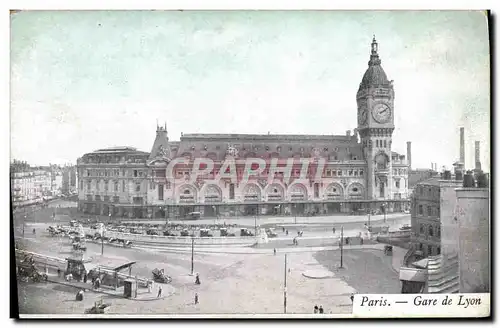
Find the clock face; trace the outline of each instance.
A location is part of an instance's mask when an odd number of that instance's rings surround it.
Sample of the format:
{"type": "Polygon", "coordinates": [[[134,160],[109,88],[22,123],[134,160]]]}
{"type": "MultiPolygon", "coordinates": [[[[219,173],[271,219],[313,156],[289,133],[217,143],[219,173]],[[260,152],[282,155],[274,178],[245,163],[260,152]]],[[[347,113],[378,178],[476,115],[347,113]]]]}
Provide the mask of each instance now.
{"type": "Polygon", "coordinates": [[[379,123],[386,123],[390,120],[391,116],[391,110],[389,106],[385,104],[381,103],[374,106],[372,113],[373,118],[379,123]]]}
{"type": "Polygon", "coordinates": [[[361,125],[363,125],[367,122],[368,114],[366,110],[362,109],[360,112],[358,119],[358,123],[361,125]]]}

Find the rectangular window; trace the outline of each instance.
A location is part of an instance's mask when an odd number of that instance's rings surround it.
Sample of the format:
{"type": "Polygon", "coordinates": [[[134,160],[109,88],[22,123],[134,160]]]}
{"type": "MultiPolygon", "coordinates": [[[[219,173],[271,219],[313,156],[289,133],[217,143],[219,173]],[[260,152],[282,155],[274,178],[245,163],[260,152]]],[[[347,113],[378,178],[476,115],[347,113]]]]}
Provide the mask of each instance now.
{"type": "Polygon", "coordinates": [[[165,185],[165,186],[167,190],[171,188],[171,186],[170,182],[167,181],[165,185]]]}
{"type": "Polygon", "coordinates": [[[359,173],[360,176],[363,176],[364,175],[364,171],[362,170],[360,170],[359,173]]]}
{"type": "Polygon", "coordinates": [[[134,173],[134,177],[137,177],[138,176],[138,172],[139,171],[135,170],[132,172],[134,173]]]}
{"type": "Polygon", "coordinates": [[[119,186],[118,185],[118,181],[115,181],[114,184],[114,191],[117,192],[118,192],[119,186]]]}
{"type": "Polygon", "coordinates": [[[164,200],[164,191],[163,187],[164,188],[163,184],[159,184],[158,187],[158,199],[160,200],[164,200]]]}
{"type": "Polygon", "coordinates": [[[338,176],[342,176],[342,171],[338,171],[337,174],[338,176]]]}
{"type": "Polygon", "coordinates": [[[119,203],[119,196],[114,196],[113,199],[114,204],[115,203],[119,203]]]}
{"type": "Polygon", "coordinates": [[[427,216],[431,217],[432,215],[432,208],[433,207],[429,206],[427,208],[427,216]]]}
{"type": "Polygon", "coordinates": [[[141,184],[140,183],[136,183],[136,187],[135,190],[136,192],[140,192],[141,190],[141,184]]]}
{"type": "Polygon", "coordinates": [[[96,195],[95,198],[96,201],[101,201],[101,199],[100,195],[96,195]]]}
{"type": "Polygon", "coordinates": [[[125,181],[122,181],[122,192],[125,192],[125,181]]]}
{"type": "Polygon", "coordinates": [[[356,170],[354,170],[354,176],[358,176],[358,171],[356,170]]]}
{"type": "Polygon", "coordinates": [[[314,196],[315,198],[319,198],[319,184],[317,183],[315,184],[314,185],[314,196]]]}
{"type": "Polygon", "coordinates": [[[104,184],[104,191],[106,191],[107,193],[108,189],[108,181],[105,181],[104,184]]]}
{"type": "Polygon", "coordinates": [[[441,250],[440,247],[437,247],[437,251],[436,249],[437,255],[439,255],[441,254],[441,250]]]}
{"type": "Polygon", "coordinates": [[[337,175],[337,171],[332,171],[331,174],[332,172],[332,176],[336,176],[337,175]]]}
{"type": "Polygon", "coordinates": [[[423,234],[425,229],[424,230],[424,225],[422,224],[420,224],[420,233],[423,234]]]}
{"type": "Polygon", "coordinates": [[[400,188],[400,182],[398,181],[395,182],[396,188],[400,188]]]}
{"type": "Polygon", "coordinates": [[[110,199],[109,196],[104,196],[104,202],[109,202],[110,199]]]}
{"type": "Polygon", "coordinates": [[[162,170],[157,170],[155,171],[155,175],[156,177],[160,177],[162,178],[166,177],[166,170],[164,169],[162,170]]]}
{"type": "Polygon", "coordinates": [[[432,252],[432,246],[430,245],[427,246],[428,254],[426,255],[432,256],[433,255],[432,252]]]}
{"type": "Polygon", "coordinates": [[[423,214],[423,205],[419,205],[418,208],[418,214],[422,216],[423,214]]]}
{"type": "Polygon", "coordinates": [[[235,188],[234,184],[230,184],[229,197],[232,201],[235,197],[235,188]]]}

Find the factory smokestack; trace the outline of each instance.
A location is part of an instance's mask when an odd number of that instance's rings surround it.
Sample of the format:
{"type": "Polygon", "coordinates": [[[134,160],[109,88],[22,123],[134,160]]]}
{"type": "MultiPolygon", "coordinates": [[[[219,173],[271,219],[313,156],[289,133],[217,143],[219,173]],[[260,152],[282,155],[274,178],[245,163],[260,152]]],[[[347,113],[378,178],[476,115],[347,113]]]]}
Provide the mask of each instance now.
{"type": "Polygon", "coordinates": [[[464,127],[461,127],[460,130],[460,162],[465,168],[465,153],[464,136],[464,127]]]}
{"type": "Polygon", "coordinates": [[[407,143],[407,159],[409,170],[410,172],[411,170],[412,161],[411,154],[411,143],[409,140],[407,143]]]}
{"type": "Polygon", "coordinates": [[[481,171],[480,153],[480,141],[475,141],[475,169],[479,171],[480,169],[481,171]]]}

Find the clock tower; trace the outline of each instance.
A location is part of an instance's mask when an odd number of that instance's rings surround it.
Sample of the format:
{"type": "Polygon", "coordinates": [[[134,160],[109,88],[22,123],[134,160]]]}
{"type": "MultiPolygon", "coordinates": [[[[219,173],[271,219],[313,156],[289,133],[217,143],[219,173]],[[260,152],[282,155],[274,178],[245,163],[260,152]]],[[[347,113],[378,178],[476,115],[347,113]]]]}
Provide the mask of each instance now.
{"type": "Polygon", "coordinates": [[[358,129],[365,159],[367,164],[366,199],[373,200],[387,200],[391,199],[392,173],[391,157],[392,135],[394,128],[394,96],[393,81],[389,81],[382,67],[378,52],[378,44],[374,35],[371,47],[371,54],[367,69],[362,79],[357,93],[358,123],[358,129]]]}

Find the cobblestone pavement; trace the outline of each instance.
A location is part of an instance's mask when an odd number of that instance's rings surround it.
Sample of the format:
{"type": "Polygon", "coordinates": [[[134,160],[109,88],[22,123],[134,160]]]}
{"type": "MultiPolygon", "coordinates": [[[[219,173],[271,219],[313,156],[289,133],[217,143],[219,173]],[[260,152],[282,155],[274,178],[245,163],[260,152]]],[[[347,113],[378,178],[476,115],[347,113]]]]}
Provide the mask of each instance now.
{"type": "Polygon", "coordinates": [[[393,257],[385,255],[382,251],[373,249],[365,249],[363,250],[344,250],[343,255],[343,265],[344,269],[337,269],[340,265],[340,251],[322,251],[315,254],[316,260],[331,271],[336,272],[338,276],[351,286],[356,289],[358,293],[391,294],[391,293],[398,294],[401,292],[401,288],[399,278],[399,273],[393,269],[393,257]]]}
{"type": "MultiPolygon", "coordinates": [[[[175,293],[166,299],[147,302],[138,302],[104,296],[104,300],[112,304],[108,313],[148,314],[159,314],[166,313],[187,314],[191,313],[204,314],[245,313],[283,313],[284,254],[275,255],[271,254],[246,256],[226,254],[199,256],[195,263],[195,271],[199,272],[202,279],[202,286],[193,285],[193,277],[189,275],[190,259],[183,254],[169,254],[164,263],[167,274],[172,275],[175,293]],[[194,305],[194,293],[199,293],[200,304],[194,305]]],[[[288,266],[290,270],[288,277],[288,313],[310,313],[315,303],[323,305],[327,312],[338,313],[349,313],[351,309],[348,297],[354,290],[342,280],[337,278],[321,280],[305,278],[301,273],[318,265],[311,253],[288,254],[288,266]]],[[[20,284],[20,310],[24,313],[61,313],[82,314],[85,307],[90,307],[94,301],[102,297],[88,292],[84,302],[74,302],[75,289],[49,284],[38,284],[34,285],[20,284]]],[[[152,263],[159,263],[164,255],[131,250],[124,250],[131,258],[137,257],[144,267],[143,270],[150,272],[152,263]]],[[[34,246],[40,248],[41,243],[34,246]]],[[[43,254],[43,249],[38,251],[43,254]]]]}
{"type": "MultiPolygon", "coordinates": [[[[165,268],[165,272],[173,278],[174,293],[163,300],[140,302],[106,296],[103,300],[112,304],[108,313],[127,314],[212,314],[253,313],[274,314],[283,313],[284,291],[284,251],[288,251],[288,296],[287,313],[311,313],[314,305],[322,305],[327,313],[350,313],[352,309],[349,297],[353,292],[364,292],[399,293],[399,280],[392,267],[391,259],[385,257],[380,250],[346,250],[345,265],[348,269],[340,272],[334,267],[338,260],[339,251],[322,251],[316,256],[313,252],[315,248],[301,247],[290,249],[280,249],[276,256],[272,251],[243,248],[253,253],[233,254],[222,248],[219,254],[195,253],[195,271],[200,273],[202,285],[194,285],[194,277],[190,275],[191,258],[189,252],[176,253],[105,247],[105,255],[138,262],[133,269],[133,274],[146,277],[151,277],[151,270],[156,267],[165,268]],[[303,272],[318,269],[322,265],[334,272],[334,278],[322,279],[310,279],[303,276],[303,272]],[[194,305],[194,299],[195,292],[199,295],[200,304],[194,305]]],[[[103,296],[86,292],[85,302],[74,302],[76,290],[70,288],[45,284],[28,285],[19,283],[20,312],[39,314],[61,313],[82,314],[85,308],[92,306],[93,302],[103,296]]],[[[27,249],[43,254],[59,257],[66,257],[70,252],[70,241],[38,235],[24,241],[27,249]]],[[[101,249],[99,245],[88,243],[88,256],[99,254],[101,249]]],[[[383,245],[365,246],[379,248],[383,245]]]]}

